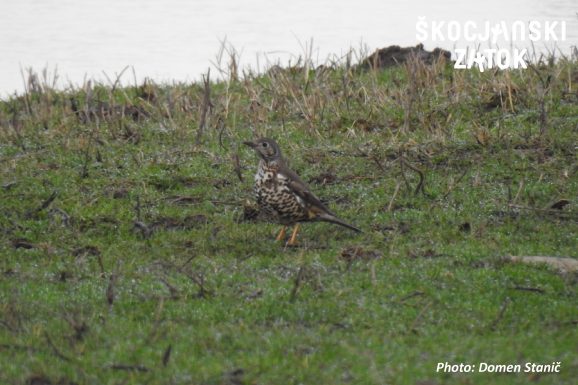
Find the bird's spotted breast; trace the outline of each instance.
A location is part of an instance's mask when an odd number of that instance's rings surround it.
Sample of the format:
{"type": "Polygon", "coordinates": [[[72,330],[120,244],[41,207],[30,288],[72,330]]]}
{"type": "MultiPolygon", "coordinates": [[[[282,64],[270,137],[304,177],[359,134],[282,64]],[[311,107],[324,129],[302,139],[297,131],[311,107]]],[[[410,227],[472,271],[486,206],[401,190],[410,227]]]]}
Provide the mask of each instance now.
{"type": "Polygon", "coordinates": [[[254,191],[256,196],[257,202],[265,214],[272,220],[285,224],[291,224],[308,218],[307,210],[302,199],[293,193],[289,185],[290,179],[281,173],[274,167],[267,167],[265,164],[261,163],[255,176],[255,182],[254,191]]]}
{"type": "MultiPolygon", "coordinates": [[[[254,149],[260,159],[255,179],[254,191],[262,213],[271,220],[286,225],[293,225],[299,222],[312,221],[323,221],[337,224],[358,232],[360,230],[336,217],[308,188],[295,172],[288,168],[282,155],[280,148],[274,140],[267,138],[261,138],[253,141],[244,142],[244,144],[254,149]]],[[[288,244],[294,245],[298,226],[296,226],[288,244]]],[[[277,240],[282,240],[285,235],[284,229],[278,235],[277,240]]]]}

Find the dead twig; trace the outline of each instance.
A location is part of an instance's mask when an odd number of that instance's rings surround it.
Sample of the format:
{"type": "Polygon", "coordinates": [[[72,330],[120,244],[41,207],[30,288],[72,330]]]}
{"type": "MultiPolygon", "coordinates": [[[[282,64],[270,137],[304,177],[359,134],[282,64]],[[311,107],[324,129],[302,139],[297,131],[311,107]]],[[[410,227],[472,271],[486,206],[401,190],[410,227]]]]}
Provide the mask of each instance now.
{"type": "Polygon", "coordinates": [[[56,356],[61,359],[65,361],[70,362],[73,360],[62,353],[60,351],[55,345],[51,339],[47,332],[46,331],[45,336],[46,340],[56,356]]]}
{"type": "Polygon", "coordinates": [[[200,298],[206,298],[212,295],[212,291],[206,288],[205,279],[204,275],[201,273],[193,274],[195,273],[181,272],[194,283],[196,284],[199,289],[199,290],[196,296],[200,298]]]}
{"type": "Polygon", "coordinates": [[[550,73],[545,79],[539,70],[532,64],[528,62],[528,67],[534,71],[538,77],[541,86],[538,90],[538,101],[540,109],[540,119],[539,117],[540,125],[540,134],[541,136],[545,134],[547,130],[547,116],[546,103],[545,99],[550,90],[551,83],[552,79],[552,75],[550,73]]]}
{"type": "Polygon", "coordinates": [[[390,212],[392,209],[395,198],[396,198],[400,188],[400,183],[397,183],[393,194],[391,198],[387,208],[387,212],[390,212]]]}
{"type": "Polygon", "coordinates": [[[138,194],[136,197],[136,201],[135,206],[134,208],[136,217],[136,221],[141,221],[141,206],[140,197],[138,194]]]}
{"type": "Polygon", "coordinates": [[[101,253],[97,255],[97,260],[99,267],[101,273],[100,274],[100,278],[105,277],[105,273],[104,266],[101,253]]]}
{"type": "Polygon", "coordinates": [[[36,215],[50,206],[50,204],[54,201],[58,194],[58,190],[56,190],[52,192],[52,193],[39,207],[33,210],[28,211],[25,215],[25,218],[29,219],[34,217],[36,215]]]}
{"type": "Polygon", "coordinates": [[[109,283],[107,287],[106,294],[107,301],[110,307],[111,306],[112,306],[114,302],[115,298],[115,292],[116,276],[114,273],[110,275],[109,279],[109,283]]]}
{"type": "Polygon", "coordinates": [[[194,259],[197,257],[197,254],[193,254],[183,263],[179,266],[174,266],[176,270],[180,273],[183,273],[183,269],[194,259]]]}
{"type": "Polygon", "coordinates": [[[118,364],[114,364],[109,366],[110,369],[114,370],[131,371],[144,372],[148,372],[151,370],[150,369],[144,366],[138,365],[132,365],[118,364]]]}
{"type": "Polygon", "coordinates": [[[509,204],[508,207],[512,209],[526,210],[531,211],[538,213],[544,214],[551,215],[564,218],[578,220],[578,213],[574,213],[570,211],[564,211],[557,209],[552,209],[544,208],[546,209],[539,208],[520,205],[514,204],[509,204]]]}
{"type": "Polygon", "coordinates": [[[243,176],[241,170],[240,160],[238,154],[236,153],[232,155],[232,158],[234,170],[240,182],[243,182],[243,176]]]}
{"type": "Polygon", "coordinates": [[[172,350],[172,346],[170,343],[163,355],[162,362],[162,363],[165,368],[168,364],[170,360],[172,350]]]}
{"type": "Polygon", "coordinates": [[[375,163],[382,172],[386,173],[387,171],[378,158],[374,155],[369,155],[368,157],[375,163]]]}
{"type": "Polygon", "coordinates": [[[497,316],[496,317],[492,322],[490,325],[490,330],[495,330],[500,321],[502,320],[506,310],[509,305],[511,301],[509,297],[506,297],[506,298],[502,303],[499,311],[497,316]]]}
{"type": "Polygon", "coordinates": [[[423,316],[429,309],[432,304],[432,302],[430,301],[424,305],[420,311],[417,315],[412,323],[408,329],[409,331],[416,332],[416,327],[419,322],[423,316]]]}
{"type": "Polygon", "coordinates": [[[127,64],[116,77],[114,82],[112,82],[108,75],[104,70],[103,73],[105,77],[106,77],[111,86],[110,93],[112,95],[120,83],[120,79],[123,75],[129,68],[127,64]]]}
{"type": "Polygon", "coordinates": [[[166,280],[165,278],[160,278],[161,282],[166,286],[169,291],[171,300],[172,299],[176,299],[180,298],[180,292],[178,288],[177,288],[166,280]]]}
{"type": "Polygon", "coordinates": [[[423,296],[425,295],[425,292],[419,291],[415,291],[401,298],[397,301],[397,303],[402,304],[406,301],[412,298],[423,296]]]}
{"type": "Polygon", "coordinates": [[[84,155],[84,159],[80,175],[80,177],[83,179],[89,176],[88,169],[91,158],[90,156],[90,152],[93,147],[93,143],[97,135],[97,131],[99,130],[99,119],[95,114],[95,126],[91,129],[89,138],[85,148],[84,155]]]}
{"type": "Polygon", "coordinates": [[[68,228],[70,225],[70,215],[63,210],[59,208],[53,208],[49,211],[49,215],[51,218],[51,222],[54,223],[57,221],[57,217],[60,217],[61,224],[68,228]]]}
{"type": "Polygon", "coordinates": [[[402,161],[400,156],[400,162],[399,160],[401,174],[407,190],[411,190],[411,186],[405,174],[405,170],[404,167],[405,163],[402,161]]]}
{"type": "Polygon", "coordinates": [[[305,266],[301,265],[299,269],[294,281],[293,289],[292,290],[289,298],[290,302],[294,302],[297,296],[299,290],[302,284],[303,279],[305,274],[305,266]]]}
{"type": "Polygon", "coordinates": [[[546,292],[544,289],[532,287],[519,286],[515,286],[510,289],[515,290],[532,292],[534,292],[538,293],[543,294],[546,292]]]}
{"type": "Polygon", "coordinates": [[[424,184],[425,186],[425,177],[423,171],[412,165],[407,161],[403,155],[400,155],[399,159],[402,175],[408,189],[409,190],[411,189],[410,185],[405,175],[404,166],[407,167],[418,174],[419,178],[419,182],[414,191],[414,195],[417,195],[421,191],[424,196],[426,195],[425,189],[424,184]]]}
{"type": "Polygon", "coordinates": [[[524,187],[524,181],[522,178],[519,183],[519,187],[516,193],[516,194],[511,202],[512,205],[516,203],[524,187]]]}
{"type": "Polygon", "coordinates": [[[450,194],[459,184],[468,172],[470,169],[469,167],[465,169],[456,182],[451,185],[446,192],[442,198],[442,200],[445,200],[450,194]]]}
{"type": "Polygon", "coordinates": [[[154,229],[153,228],[148,226],[143,222],[139,221],[135,221],[133,224],[133,228],[136,232],[136,230],[140,231],[141,235],[143,239],[149,239],[153,233],[154,229]]]}
{"type": "Polygon", "coordinates": [[[16,350],[20,351],[37,352],[40,350],[36,348],[31,346],[12,344],[0,344],[0,350],[16,350]]]}
{"type": "Polygon", "coordinates": [[[202,79],[204,87],[203,95],[203,99],[201,107],[201,115],[199,121],[199,125],[196,137],[195,144],[199,145],[206,126],[207,116],[210,110],[212,110],[213,106],[210,99],[210,69],[209,67],[206,77],[203,74],[202,79]]]}

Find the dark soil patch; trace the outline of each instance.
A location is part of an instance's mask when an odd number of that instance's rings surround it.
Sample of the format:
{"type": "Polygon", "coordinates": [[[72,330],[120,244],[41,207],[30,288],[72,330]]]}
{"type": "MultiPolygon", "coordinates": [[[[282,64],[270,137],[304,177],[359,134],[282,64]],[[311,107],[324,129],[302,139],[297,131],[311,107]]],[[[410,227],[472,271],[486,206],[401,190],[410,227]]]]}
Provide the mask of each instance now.
{"type": "Polygon", "coordinates": [[[402,47],[395,45],[390,46],[385,48],[379,49],[363,60],[361,62],[357,67],[363,70],[376,69],[381,69],[402,64],[414,57],[423,62],[430,64],[442,57],[449,61],[451,60],[451,52],[436,47],[433,51],[428,51],[424,49],[423,44],[419,44],[414,47],[402,47]]]}

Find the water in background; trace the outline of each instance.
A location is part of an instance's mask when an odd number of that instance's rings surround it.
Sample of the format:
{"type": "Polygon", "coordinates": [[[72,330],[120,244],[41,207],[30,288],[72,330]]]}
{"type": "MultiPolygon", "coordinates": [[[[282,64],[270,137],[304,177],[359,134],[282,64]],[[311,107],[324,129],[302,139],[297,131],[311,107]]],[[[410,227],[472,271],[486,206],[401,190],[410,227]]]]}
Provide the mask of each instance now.
{"type": "MultiPolygon", "coordinates": [[[[222,41],[226,39],[241,55],[241,68],[248,66],[255,70],[261,70],[278,61],[285,63],[309,52],[316,63],[323,63],[329,56],[342,57],[352,48],[358,51],[363,47],[368,51],[394,44],[405,46],[416,44],[416,23],[420,15],[429,20],[492,20],[565,20],[567,24],[567,39],[556,44],[566,54],[578,41],[578,20],[576,0],[492,0],[478,1],[446,0],[434,2],[426,0],[398,1],[372,0],[245,0],[21,0],[0,2],[0,98],[23,89],[21,70],[31,67],[38,71],[47,68],[52,72],[57,68],[59,87],[82,84],[85,78],[108,82],[106,75],[112,79],[127,66],[131,66],[121,79],[123,84],[141,82],[146,76],[160,82],[186,81],[196,79],[214,63],[222,41]]],[[[427,50],[438,46],[448,49],[454,48],[454,42],[426,43],[427,50]]],[[[544,53],[554,48],[538,44],[535,49],[544,53]]]]}

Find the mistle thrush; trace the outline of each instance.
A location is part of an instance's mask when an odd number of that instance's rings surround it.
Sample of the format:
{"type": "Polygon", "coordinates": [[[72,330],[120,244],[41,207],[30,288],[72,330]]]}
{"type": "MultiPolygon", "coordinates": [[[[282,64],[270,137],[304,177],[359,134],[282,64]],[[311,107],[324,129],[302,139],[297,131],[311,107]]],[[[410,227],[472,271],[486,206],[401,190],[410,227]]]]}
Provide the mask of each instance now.
{"type": "Polygon", "coordinates": [[[259,207],[267,219],[284,225],[277,237],[278,242],[284,239],[287,226],[295,225],[292,235],[287,245],[295,245],[300,222],[319,221],[331,222],[340,225],[357,232],[362,232],[359,229],[343,221],[337,217],[312,193],[308,187],[299,177],[296,173],[287,167],[281,153],[279,146],[273,139],[263,138],[253,141],[248,141],[243,143],[255,150],[260,159],[255,179],[254,190],[259,207]]]}

